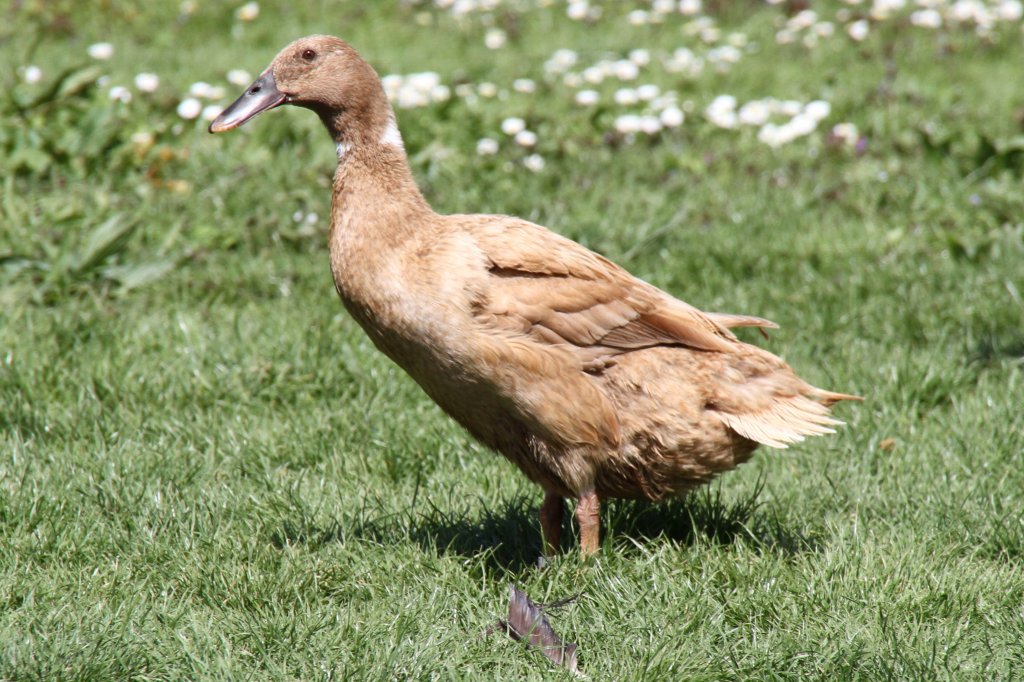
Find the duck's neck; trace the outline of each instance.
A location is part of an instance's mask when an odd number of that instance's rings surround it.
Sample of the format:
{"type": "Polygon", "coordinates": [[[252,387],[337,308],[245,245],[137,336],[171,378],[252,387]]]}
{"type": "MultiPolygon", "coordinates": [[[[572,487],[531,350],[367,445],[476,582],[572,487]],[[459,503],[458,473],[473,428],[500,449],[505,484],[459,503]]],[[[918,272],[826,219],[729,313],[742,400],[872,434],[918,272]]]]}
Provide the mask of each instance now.
{"type": "Polygon", "coordinates": [[[355,112],[343,111],[332,117],[322,117],[338,151],[338,165],[334,180],[331,242],[341,239],[355,243],[376,243],[383,246],[403,241],[414,232],[422,217],[432,212],[414,180],[391,107],[385,99],[382,105],[354,120],[350,118],[355,112]]]}

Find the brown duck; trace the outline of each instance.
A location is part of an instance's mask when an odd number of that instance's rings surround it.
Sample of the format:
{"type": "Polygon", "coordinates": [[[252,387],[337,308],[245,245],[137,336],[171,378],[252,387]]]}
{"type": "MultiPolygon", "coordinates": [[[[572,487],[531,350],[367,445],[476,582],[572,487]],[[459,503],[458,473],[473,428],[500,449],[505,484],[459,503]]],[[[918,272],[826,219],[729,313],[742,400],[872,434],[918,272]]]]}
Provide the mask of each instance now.
{"type": "Polygon", "coordinates": [[[684,493],[749,459],[758,444],[781,448],[842,423],[828,416],[832,402],[857,397],[818,389],[801,380],[780,357],[736,339],[729,327],[775,327],[757,317],[703,312],[633,276],[605,258],[545,228],[514,217],[494,215],[439,215],[427,204],[413,179],[393,113],[376,71],[345,42],[330,36],[309,36],[286,46],[251,86],[209,126],[212,133],[234,129],[263,111],[288,103],[316,111],[337,146],[339,159],[333,187],[329,251],[336,290],[350,313],[382,352],[404,369],[440,407],[480,441],[507,457],[547,493],[539,513],[547,552],[558,550],[564,498],[575,498],[583,555],[599,549],[599,499],[611,497],[655,499],[684,493]]]}

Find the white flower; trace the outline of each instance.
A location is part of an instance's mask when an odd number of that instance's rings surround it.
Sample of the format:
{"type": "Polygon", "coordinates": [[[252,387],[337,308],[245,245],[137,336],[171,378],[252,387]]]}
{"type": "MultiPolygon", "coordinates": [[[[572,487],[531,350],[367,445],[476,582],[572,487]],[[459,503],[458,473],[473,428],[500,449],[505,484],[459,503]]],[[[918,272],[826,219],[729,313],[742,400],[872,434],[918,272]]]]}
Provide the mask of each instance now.
{"type": "Polygon", "coordinates": [[[524,78],[519,78],[514,80],[513,85],[513,89],[518,92],[526,94],[534,93],[536,89],[536,84],[532,79],[524,78]]]}
{"type": "Polygon", "coordinates": [[[794,100],[786,100],[776,103],[776,110],[783,115],[793,117],[799,114],[803,110],[803,106],[801,102],[794,100]]]}
{"type": "Polygon", "coordinates": [[[492,138],[487,137],[479,139],[476,146],[476,153],[481,156],[487,156],[496,154],[499,149],[499,145],[497,141],[492,138]]]}
{"type": "Polygon", "coordinates": [[[403,109],[423,107],[430,103],[429,92],[424,92],[409,86],[403,86],[398,91],[395,101],[398,107],[403,109]]]}
{"type": "Polygon", "coordinates": [[[386,74],[380,79],[384,90],[389,99],[395,99],[405,80],[404,76],[397,74],[386,74]]]}
{"type": "Polygon", "coordinates": [[[679,12],[684,15],[694,15],[700,13],[702,9],[702,0],[680,0],[679,5],[679,12]]]}
{"type": "Polygon", "coordinates": [[[833,22],[820,22],[814,25],[813,29],[816,35],[822,38],[827,38],[834,35],[835,29],[833,22]]]}
{"type": "Polygon", "coordinates": [[[108,42],[99,42],[93,44],[88,47],[87,52],[90,57],[97,60],[106,60],[111,58],[114,52],[114,48],[112,44],[108,42]]]}
{"type": "Polygon", "coordinates": [[[705,115],[708,120],[718,127],[728,129],[735,128],[738,122],[738,117],[735,109],[737,102],[735,97],[730,95],[720,95],[713,100],[705,110],[705,115]]]}
{"type": "Polygon", "coordinates": [[[646,134],[653,135],[659,132],[663,127],[662,123],[659,117],[652,115],[645,115],[640,117],[639,124],[640,130],[646,134]]]}
{"type": "Polygon", "coordinates": [[[731,45],[722,45],[708,51],[707,56],[708,61],[712,63],[725,64],[732,64],[737,63],[743,54],[735,47],[731,45]]]}
{"type": "Polygon", "coordinates": [[[995,7],[995,13],[1001,20],[1010,22],[1014,21],[1018,21],[1024,18],[1024,4],[1019,0],[1003,0],[995,7]]]}
{"type": "Polygon", "coordinates": [[[792,31],[788,29],[781,29],[776,34],[776,42],[781,45],[790,44],[794,42],[796,38],[796,34],[792,31]]]}
{"type": "Polygon", "coordinates": [[[673,91],[669,91],[649,101],[651,108],[656,111],[660,111],[669,107],[677,105],[678,99],[678,94],[673,91]]]}
{"type": "Polygon", "coordinates": [[[496,97],[498,91],[497,86],[489,82],[480,82],[477,87],[477,92],[481,97],[488,98],[496,97]]]}
{"type": "Polygon", "coordinates": [[[799,12],[787,21],[787,28],[794,31],[799,31],[810,27],[817,22],[817,15],[814,10],[806,9],[799,12]]]}
{"type": "Polygon", "coordinates": [[[443,0],[444,3],[447,4],[451,12],[455,16],[463,16],[477,9],[477,3],[473,0],[443,0]]]}
{"type": "Polygon", "coordinates": [[[110,99],[127,103],[132,100],[132,94],[126,87],[118,85],[111,88],[108,93],[110,99]]]}
{"type": "Polygon", "coordinates": [[[199,100],[191,97],[189,97],[182,100],[179,104],[176,111],[179,116],[187,120],[191,120],[197,118],[200,114],[202,110],[202,105],[199,100]]]}
{"type": "Polygon", "coordinates": [[[653,0],[652,5],[652,11],[658,14],[671,14],[675,9],[675,0],[653,0]]]}
{"type": "Polygon", "coordinates": [[[550,73],[561,73],[569,69],[576,64],[578,57],[576,52],[570,49],[562,48],[555,51],[549,60],[544,65],[546,71],[550,73]]]}
{"type": "Polygon", "coordinates": [[[639,48],[632,50],[629,54],[629,60],[639,67],[647,66],[651,60],[651,56],[649,50],[639,48]]]}
{"type": "Polygon", "coordinates": [[[260,12],[260,8],[258,2],[248,2],[236,9],[235,15],[238,20],[245,22],[250,22],[256,19],[260,12]]]}
{"type": "Polygon", "coordinates": [[[820,100],[816,100],[807,104],[803,110],[803,114],[809,117],[816,122],[820,121],[828,117],[831,112],[831,105],[826,101],[820,100]]]}
{"type": "Polygon", "coordinates": [[[758,139],[762,142],[772,147],[777,147],[787,143],[793,139],[791,133],[782,126],[771,123],[766,123],[760,130],[758,134],[758,139]]]}
{"type": "Polygon", "coordinates": [[[428,95],[431,102],[444,102],[449,100],[451,96],[451,91],[448,85],[438,84],[431,88],[428,95]]]}
{"type": "Polygon", "coordinates": [[[718,95],[711,103],[708,108],[710,110],[731,111],[735,109],[737,105],[737,99],[731,95],[718,95]]]}
{"type": "Polygon", "coordinates": [[[627,17],[628,22],[632,25],[637,26],[642,26],[650,22],[650,16],[647,11],[638,9],[630,12],[627,17]]]}
{"type": "Polygon", "coordinates": [[[706,113],[707,118],[715,125],[724,129],[732,129],[736,127],[738,122],[738,115],[733,111],[716,111],[706,113]]]}
{"type": "Polygon", "coordinates": [[[522,118],[516,117],[508,117],[501,122],[501,130],[507,135],[514,136],[527,128],[525,122],[522,118]]]}
{"type": "Polygon", "coordinates": [[[136,75],[134,82],[135,86],[139,91],[149,93],[156,91],[159,86],[159,78],[156,74],[145,72],[136,75]]]}
{"type": "Polygon", "coordinates": [[[589,3],[585,0],[570,0],[566,12],[568,18],[577,21],[585,19],[589,13],[589,3]]]}
{"type": "Polygon", "coordinates": [[[627,114],[619,116],[615,119],[614,126],[615,130],[621,134],[626,135],[638,132],[641,126],[640,116],[633,114],[627,114]]]}
{"type": "Polygon", "coordinates": [[[699,31],[699,37],[704,43],[711,44],[718,42],[721,37],[721,31],[719,28],[712,26],[706,26],[699,31]]]}
{"type": "Polygon", "coordinates": [[[681,65],[686,66],[697,60],[694,54],[690,49],[684,47],[676,49],[673,53],[673,60],[681,65]]]}
{"type": "Polygon", "coordinates": [[[213,91],[213,86],[203,81],[199,81],[192,84],[189,89],[189,95],[198,98],[210,98],[213,91]]]}
{"type": "Polygon", "coordinates": [[[595,65],[585,69],[582,73],[583,80],[592,84],[599,84],[605,79],[605,72],[603,68],[597,65],[595,65]]]}
{"type": "Polygon", "coordinates": [[[583,106],[591,106],[598,103],[599,99],[599,93],[594,90],[588,89],[586,90],[582,90],[576,93],[575,98],[576,103],[583,106]]]}
{"type": "Polygon", "coordinates": [[[745,33],[734,32],[729,34],[727,41],[729,45],[738,48],[743,48],[748,45],[749,41],[745,33]]]}
{"type": "Polygon", "coordinates": [[[563,78],[563,84],[567,87],[575,89],[581,87],[584,82],[581,76],[576,73],[567,73],[563,78]]]}
{"type": "Polygon", "coordinates": [[[741,124],[753,126],[759,126],[767,122],[771,114],[771,109],[766,102],[759,100],[754,100],[743,105],[738,112],[738,119],[741,124]]]}
{"type": "Polygon", "coordinates": [[[660,93],[660,89],[657,85],[651,84],[645,84],[639,86],[636,90],[636,94],[641,101],[649,102],[658,97],[660,93]]]}
{"type": "Polygon", "coordinates": [[[485,33],[484,43],[487,48],[492,50],[496,50],[504,47],[507,41],[507,35],[505,31],[499,28],[491,28],[485,33]]]}
{"type": "Polygon", "coordinates": [[[832,137],[837,141],[850,146],[855,146],[859,139],[859,131],[855,124],[848,122],[837,123],[832,129],[831,132],[832,137]]]}
{"type": "Polygon", "coordinates": [[[613,98],[616,104],[623,106],[631,106],[637,104],[639,101],[639,97],[636,90],[629,88],[622,88],[615,91],[613,98]]]}
{"type": "Polygon", "coordinates": [[[42,70],[38,66],[32,65],[27,65],[23,71],[22,76],[25,83],[32,84],[39,82],[42,78],[43,74],[42,70]]]}
{"type": "Polygon", "coordinates": [[[545,162],[543,157],[536,153],[528,156],[523,160],[524,166],[529,170],[536,173],[541,172],[545,166],[545,162]]]}
{"type": "Polygon", "coordinates": [[[229,83],[238,87],[244,87],[252,82],[252,78],[249,72],[241,69],[234,69],[227,73],[226,78],[229,83]]]}
{"type": "Polygon", "coordinates": [[[406,83],[411,87],[423,93],[427,93],[441,82],[440,76],[434,72],[419,72],[410,74],[406,77],[406,83]]]}
{"type": "Polygon", "coordinates": [[[858,42],[865,40],[869,32],[869,23],[866,19],[861,19],[850,24],[847,29],[848,35],[854,40],[858,42]]]}
{"type": "Polygon", "coordinates": [[[796,136],[804,136],[809,134],[816,129],[818,121],[805,113],[800,113],[784,125],[790,127],[796,136]]]}
{"type": "Polygon", "coordinates": [[[531,148],[535,146],[537,142],[537,137],[536,133],[524,129],[514,135],[514,142],[520,146],[528,148],[531,148]]]}
{"type": "Polygon", "coordinates": [[[677,73],[686,73],[692,76],[696,76],[700,74],[703,69],[703,60],[696,57],[692,51],[686,48],[677,48],[670,58],[664,62],[666,70],[677,73]]]}
{"type": "Polygon", "coordinates": [[[660,112],[660,122],[667,128],[673,128],[682,125],[685,120],[685,114],[679,107],[673,106],[669,106],[660,112]]]}
{"type": "Polygon", "coordinates": [[[212,104],[206,106],[202,109],[201,116],[204,120],[211,121],[215,119],[223,110],[223,106],[212,104]]]}
{"type": "Polygon", "coordinates": [[[942,18],[938,11],[931,9],[922,9],[911,13],[910,20],[913,25],[924,28],[936,29],[942,27],[942,18]]]}
{"type": "Polygon", "coordinates": [[[154,143],[155,139],[152,133],[147,131],[137,131],[130,136],[130,141],[134,144],[141,147],[149,147],[154,143]]]}
{"type": "Polygon", "coordinates": [[[627,60],[619,60],[613,64],[612,71],[616,78],[626,81],[635,80],[639,74],[639,69],[637,65],[631,61],[627,60]]]}
{"type": "Polygon", "coordinates": [[[875,19],[887,19],[891,14],[904,8],[906,4],[906,0],[874,0],[871,9],[871,16],[875,19]]]}
{"type": "Polygon", "coordinates": [[[684,34],[692,36],[698,35],[703,30],[714,25],[714,20],[709,17],[702,16],[694,19],[686,23],[682,27],[684,34]]]}

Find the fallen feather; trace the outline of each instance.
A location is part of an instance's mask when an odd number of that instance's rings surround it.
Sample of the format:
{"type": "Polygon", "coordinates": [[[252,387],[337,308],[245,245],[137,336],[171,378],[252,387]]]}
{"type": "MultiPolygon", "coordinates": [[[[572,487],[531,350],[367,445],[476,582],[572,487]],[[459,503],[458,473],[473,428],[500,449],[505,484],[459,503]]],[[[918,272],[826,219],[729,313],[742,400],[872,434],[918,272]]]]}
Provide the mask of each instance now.
{"type": "MultiPolygon", "coordinates": [[[[525,593],[510,585],[509,611],[507,619],[499,620],[496,625],[489,627],[484,634],[489,634],[498,629],[504,630],[513,640],[525,642],[528,647],[536,648],[551,661],[574,672],[578,672],[577,651],[577,643],[564,643],[553,629],[543,612],[544,605],[535,604],[525,593]]],[[[550,607],[562,606],[576,599],[577,595],[570,598],[553,603],[550,607]]]]}

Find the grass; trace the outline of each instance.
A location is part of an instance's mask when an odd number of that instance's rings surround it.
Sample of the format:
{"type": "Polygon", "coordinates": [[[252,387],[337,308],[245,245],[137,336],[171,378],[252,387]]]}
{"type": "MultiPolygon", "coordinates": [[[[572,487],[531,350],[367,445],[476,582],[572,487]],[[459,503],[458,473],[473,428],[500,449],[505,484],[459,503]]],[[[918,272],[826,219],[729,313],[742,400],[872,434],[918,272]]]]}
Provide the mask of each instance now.
{"type": "Polygon", "coordinates": [[[541,65],[557,47],[573,47],[585,62],[642,45],[655,51],[695,43],[674,25],[626,27],[611,4],[594,26],[566,20],[563,9],[509,9],[457,21],[443,12],[397,3],[262,3],[258,21],[238,23],[231,4],[204,3],[185,21],[175,4],[110,2],[97,9],[42,4],[10,9],[0,54],[8,95],[0,120],[0,680],[571,678],[538,656],[483,630],[505,611],[510,581],[541,602],[581,593],[579,601],[552,614],[555,629],[580,645],[581,667],[591,679],[1013,679],[1024,665],[1024,469],[1023,182],[1019,21],[982,40],[966,29],[930,32],[899,18],[876,24],[863,44],[838,35],[810,50],[773,41],[780,8],[708,3],[724,32],[742,31],[760,46],[729,71],[686,80],[658,72],[650,78],[697,104],[683,128],[629,144],[610,134],[615,108],[583,109],[561,87],[543,80],[541,65]],[[537,79],[538,94],[398,111],[417,177],[438,210],[508,212],[547,224],[702,308],[760,314],[783,325],[767,344],[818,385],[868,396],[867,403],[839,408],[848,428],[781,453],[769,450],[689,499],[652,506],[619,502],[607,506],[603,552],[589,563],[568,552],[539,570],[538,492],[509,464],[475,444],[372,347],[332,294],[324,242],[333,151],[312,115],[277,111],[235,135],[214,138],[173,110],[192,81],[221,82],[228,68],[258,71],[287,40],[314,31],[345,35],[385,73],[435,69],[446,83],[537,79]],[[827,144],[825,129],[775,150],[756,141],[754,131],[718,131],[699,115],[711,98],[726,91],[739,97],[826,98],[836,121],[856,122],[868,144],[863,155],[827,144]],[[509,143],[494,157],[477,157],[474,144],[510,115],[523,116],[539,136],[545,171],[531,174],[509,143]],[[139,70],[159,72],[162,90],[124,105],[111,102],[97,77],[127,84],[139,70]],[[483,48],[486,15],[508,30],[510,44],[497,52],[483,48]],[[110,63],[87,64],[85,47],[107,38],[118,47],[110,63]],[[41,65],[45,79],[37,87],[17,82],[18,66],[41,65]],[[322,216],[315,226],[292,220],[295,212],[322,216]],[[131,142],[136,131],[151,131],[153,144],[131,142]]]}

